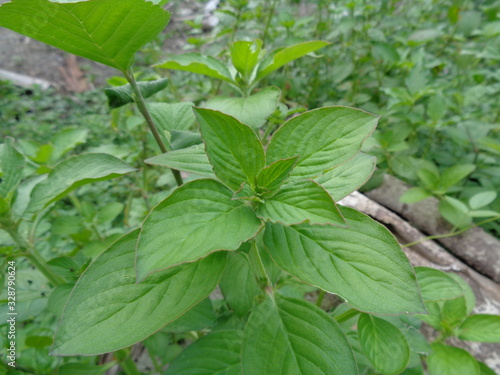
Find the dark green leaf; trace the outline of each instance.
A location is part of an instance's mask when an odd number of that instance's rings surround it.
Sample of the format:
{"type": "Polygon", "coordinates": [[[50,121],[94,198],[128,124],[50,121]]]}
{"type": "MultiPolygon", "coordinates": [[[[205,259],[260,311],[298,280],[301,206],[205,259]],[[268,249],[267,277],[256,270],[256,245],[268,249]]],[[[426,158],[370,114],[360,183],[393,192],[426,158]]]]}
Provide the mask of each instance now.
{"type": "Polygon", "coordinates": [[[263,147],[254,131],[234,118],[217,111],[199,108],[195,108],[195,113],[197,116],[201,131],[202,137],[205,143],[206,151],[215,173],[220,180],[233,190],[238,190],[243,182],[248,182],[252,187],[255,183],[255,178],[259,172],[265,165],[265,159],[263,147]]]}
{"type": "Polygon", "coordinates": [[[378,117],[363,111],[346,107],[336,106],[322,108],[306,112],[289,120],[278,129],[272,138],[267,150],[267,162],[271,163],[278,160],[297,156],[301,156],[290,176],[291,179],[300,179],[319,176],[325,171],[334,167],[350,159],[359,151],[364,140],[372,133],[376,126],[378,117]]]}
{"type": "Polygon", "coordinates": [[[288,227],[278,224],[267,223],[264,235],[264,241],[272,257],[279,267],[307,283],[343,297],[353,307],[362,311],[383,314],[395,314],[407,312],[425,312],[413,270],[396,240],[386,228],[368,217],[352,209],[342,207],[341,212],[350,228],[344,228],[304,224],[288,227]]]}
{"type": "Polygon", "coordinates": [[[24,156],[13,147],[14,139],[7,137],[4,144],[1,145],[0,150],[0,197],[6,198],[10,192],[14,191],[21,180],[23,175],[21,172],[25,164],[24,156]]]}
{"type": "Polygon", "coordinates": [[[174,130],[170,131],[171,138],[170,145],[173,150],[177,150],[186,148],[197,145],[202,144],[201,135],[197,132],[184,131],[174,130]]]}
{"type": "Polygon", "coordinates": [[[137,246],[137,260],[136,264],[138,279],[142,280],[150,273],[183,263],[192,262],[218,250],[235,250],[245,241],[253,237],[261,229],[261,224],[251,208],[240,201],[231,200],[233,194],[221,183],[211,179],[202,179],[189,182],[176,189],[173,193],[154,208],[147,217],[143,225],[137,246]]]}
{"type": "Polygon", "coordinates": [[[270,296],[253,311],[245,328],[242,351],[242,362],[244,375],[282,374],[299,375],[316,375],[331,374],[354,375],[358,374],[356,363],[351,349],[339,325],[321,309],[303,300],[289,299],[276,294],[275,299],[270,296]]]}
{"type": "Polygon", "coordinates": [[[438,343],[431,345],[433,352],[427,360],[429,375],[480,375],[480,370],[477,361],[466,351],[462,349],[438,343]]]}
{"type": "MultiPolygon", "coordinates": [[[[108,99],[108,104],[111,109],[115,109],[134,102],[134,94],[133,90],[130,85],[131,84],[127,84],[122,86],[107,88],[104,91],[108,99]]],[[[139,82],[137,83],[143,97],[147,98],[162,90],[168,86],[168,79],[160,79],[159,80],[139,82]]]]}
{"type": "Polygon", "coordinates": [[[183,102],[179,103],[153,103],[147,104],[152,117],[159,129],[164,131],[179,130],[188,130],[195,124],[196,120],[192,110],[193,106],[193,102],[183,102]]]}
{"type": "Polygon", "coordinates": [[[142,46],[156,37],[168,24],[170,14],[157,5],[141,0],[97,0],[74,3],[56,3],[46,0],[15,0],[0,6],[0,26],[5,27],[17,32],[66,51],[110,66],[122,71],[128,69],[132,63],[134,55],[142,46]],[[101,22],[105,18],[107,22],[101,22]]]}
{"type": "Polygon", "coordinates": [[[258,173],[257,178],[257,187],[265,189],[271,191],[271,192],[277,190],[284,182],[288,177],[294,166],[298,158],[298,156],[290,158],[278,160],[272,163],[268,166],[264,168],[258,173]]]}
{"type": "Polygon", "coordinates": [[[135,250],[139,229],[123,237],[112,245],[89,266],[76,284],[65,308],[64,313],[56,334],[52,354],[57,355],[94,355],[114,351],[131,345],[144,339],[183,314],[194,305],[207,297],[216,286],[225,266],[225,254],[221,252],[212,255],[198,262],[173,268],[153,274],[140,283],[136,283],[136,273],[134,268],[135,250]]]}

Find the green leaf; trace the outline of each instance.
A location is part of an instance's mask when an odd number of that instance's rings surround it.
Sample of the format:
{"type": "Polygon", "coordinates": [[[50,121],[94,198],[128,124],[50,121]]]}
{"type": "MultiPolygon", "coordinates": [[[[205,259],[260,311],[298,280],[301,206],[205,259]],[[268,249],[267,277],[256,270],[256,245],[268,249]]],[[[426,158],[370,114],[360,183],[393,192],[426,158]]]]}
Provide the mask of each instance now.
{"type": "Polygon", "coordinates": [[[157,165],[192,173],[202,177],[216,178],[211,165],[205,152],[203,145],[198,145],[187,148],[168,152],[145,160],[145,163],[153,165],[157,165]]]}
{"type": "Polygon", "coordinates": [[[351,348],[339,325],[321,309],[303,300],[289,299],[276,294],[275,300],[270,296],[253,311],[245,328],[242,349],[242,362],[244,375],[282,374],[293,375],[305,374],[310,375],[330,374],[357,375],[358,371],[351,348]]]}
{"type": "Polygon", "coordinates": [[[209,109],[217,110],[234,117],[238,120],[254,129],[259,129],[265,124],[267,119],[275,110],[279,101],[281,93],[279,89],[275,87],[267,87],[255,94],[244,98],[238,98],[217,96],[207,101],[205,107],[209,109]]]}
{"type": "Polygon", "coordinates": [[[228,253],[227,260],[227,266],[220,281],[220,288],[227,302],[236,315],[241,317],[247,314],[252,308],[255,296],[261,294],[261,290],[256,280],[255,276],[245,255],[239,252],[237,253],[228,253]]]}
{"type": "Polygon", "coordinates": [[[168,60],[162,63],[155,65],[155,67],[169,69],[186,71],[198,74],[200,74],[215,78],[234,84],[234,81],[227,67],[220,61],[212,57],[202,55],[198,53],[187,53],[172,57],[168,60]]]}
{"type": "Polygon", "coordinates": [[[385,227],[361,213],[349,208],[341,207],[340,210],[350,228],[342,228],[330,226],[316,226],[305,224],[288,227],[278,224],[267,223],[264,235],[264,242],[277,265],[282,269],[305,282],[342,297],[353,307],[362,311],[383,314],[395,314],[407,312],[421,312],[425,311],[413,271],[405,255],[394,237],[385,227]]]}
{"type": "Polygon", "coordinates": [[[432,268],[424,267],[415,267],[415,272],[422,296],[425,301],[437,301],[454,299],[463,295],[464,293],[461,287],[454,278],[444,272],[432,268]]]}
{"type": "Polygon", "coordinates": [[[225,253],[221,252],[212,255],[198,262],[173,268],[153,274],[140,283],[136,283],[136,275],[134,267],[135,249],[139,230],[135,230],[114,243],[88,267],[76,284],[66,305],[62,319],[55,336],[55,341],[52,351],[52,355],[96,355],[113,351],[129,346],[144,339],[182,315],[194,305],[206,298],[216,286],[225,266],[225,253]]]}
{"type": "Polygon", "coordinates": [[[421,169],[417,170],[417,175],[420,180],[423,184],[425,188],[426,188],[433,191],[439,189],[440,178],[438,170],[433,168],[419,168],[421,169]]]}
{"type": "Polygon", "coordinates": [[[472,223],[472,219],[470,214],[469,209],[466,204],[457,199],[447,196],[439,202],[439,210],[442,216],[448,221],[459,228],[464,228],[472,223]]]}
{"type": "Polygon", "coordinates": [[[466,314],[469,315],[471,314],[476,305],[476,298],[474,292],[468,283],[462,278],[458,275],[454,273],[448,273],[447,275],[453,278],[459,285],[462,290],[465,300],[466,310],[466,314]]]}
{"type": "Polygon", "coordinates": [[[100,224],[111,222],[123,211],[124,207],[125,207],[123,203],[117,202],[111,202],[100,209],[97,214],[97,223],[100,224]]]}
{"type": "Polygon", "coordinates": [[[325,188],[335,201],[339,201],[362,186],[370,177],[375,169],[376,161],[375,157],[361,153],[357,153],[353,158],[326,172],[315,179],[315,181],[322,185],[325,188]]]}
{"type": "Polygon", "coordinates": [[[324,47],[330,43],[322,41],[310,41],[301,43],[288,47],[280,49],[274,51],[269,58],[266,58],[265,62],[259,65],[256,77],[254,83],[260,80],[264,77],[288,63],[301,57],[309,53],[324,47]]]}
{"type": "Polygon", "coordinates": [[[237,331],[215,331],[201,338],[180,353],[169,366],[164,375],[213,375],[218,374],[231,375],[242,375],[240,352],[241,352],[242,334],[237,331]]]}
{"type": "Polygon", "coordinates": [[[446,100],[445,102],[444,96],[440,93],[439,93],[432,96],[429,100],[427,107],[427,113],[432,120],[436,122],[442,119],[446,113],[447,109],[446,100]]]}
{"type": "Polygon", "coordinates": [[[436,343],[431,345],[433,352],[428,358],[427,361],[429,375],[480,375],[480,370],[477,361],[466,351],[462,349],[438,343],[436,343]]]}
{"type": "Polygon", "coordinates": [[[108,65],[122,71],[127,70],[131,65],[135,54],[140,48],[153,39],[165,28],[169,21],[170,14],[157,5],[141,0],[96,0],[73,3],[60,4],[45,0],[15,0],[0,6],[0,26],[4,27],[76,55],[108,65]]]}
{"type": "Polygon", "coordinates": [[[80,362],[67,363],[61,366],[58,370],[58,375],[104,375],[111,367],[115,366],[115,362],[113,361],[106,364],[97,366],[93,364],[89,364],[80,362]]]}
{"type": "MultiPolygon", "coordinates": [[[[115,109],[134,102],[134,92],[130,84],[126,84],[126,85],[104,89],[105,94],[108,99],[108,104],[111,109],[115,109]]],[[[138,82],[137,84],[140,90],[143,97],[147,98],[162,90],[168,86],[168,79],[158,79],[160,80],[138,82]]]]}
{"type": "Polygon", "coordinates": [[[53,146],[53,150],[51,156],[51,162],[56,162],[69,151],[75,148],[77,145],[85,143],[88,135],[88,129],[81,129],[66,129],[62,131],[55,135],[52,139],[53,146]]]}
{"type": "Polygon", "coordinates": [[[136,170],[124,162],[108,154],[82,154],[68,159],[56,165],[45,180],[37,184],[33,189],[31,193],[31,200],[24,214],[36,214],[50,204],[62,198],[73,190],[81,186],[89,183],[111,179],[136,170]]]}
{"type": "Polygon", "coordinates": [[[467,318],[460,327],[458,331],[458,337],[462,340],[495,343],[500,343],[500,316],[496,315],[476,314],[477,315],[472,315],[467,318]]]}
{"type": "Polygon", "coordinates": [[[483,191],[472,196],[469,200],[469,205],[471,209],[476,210],[476,209],[484,207],[488,205],[495,200],[497,196],[497,192],[493,191],[483,191]]]}
{"type": "Polygon", "coordinates": [[[258,174],[256,183],[258,188],[265,189],[270,191],[274,191],[280,188],[280,187],[289,176],[289,175],[296,163],[298,156],[290,158],[278,160],[272,163],[268,166],[262,169],[258,174]]]}
{"type": "Polygon", "coordinates": [[[493,370],[483,363],[478,361],[478,362],[480,369],[480,375],[498,375],[493,370]]]}
{"type": "Polygon", "coordinates": [[[449,168],[444,171],[441,175],[440,181],[439,185],[440,190],[444,193],[451,187],[459,182],[466,177],[475,170],[476,166],[473,164],[459,164],[461,165],[456,165],[449,168]]]}
{"type": "MultiPolygon", "coordinates": [[[[200,133],[187,131],[171,130],[170,132],[171,138],[170,145],[173,150],[177,150],[187,148],[192,146],[199,145],[203,143],[200,133]]],[[[208,163],[208,157],[207,160],[208,163]]]]}
{"type": "Polygon", "coordinates": [[[212,303],[210,298],[206,298],[177,319],[166,325],[162,331],[168,332],[181,333],[189,331],[199,331],[214,326],[216,322],[216,318],[212,303]]]}
{"type": "Polygon", "coordinates": [[[148,108],[154,121],[158,128],[165,131],[178,130],[187,130],[197,123],[192,109],[193,107],[193,102],[182,102],[180,103],[149,103],[148,108]]]}
{"type": "Polygon", "coordinates": [[[7,137],[4,144],[0,147],[0,197],[6,198],[8,194],[15,190],[23,176],[21,172],[23,170],[25,163],[25,159],[23,155],[13,147],[14,139],[7,137]]]}
{"type": "Polygon", "coordinates": [[[136,264],[138,279],[142,280],[150,273],[183,263],[195,261],[219,250],[235,250],[245,241],[253,237],[261,227],[261,222],[256,218],[252,209],[240,201],[232,200],[232,193],[218,181],[206,179],[189,182],[176,189],[173,193],[154,208],[147,217],[143,225],[137,246],[137,260],[136,264]]]}
{"type": "Polygon", "coordinates": [[[265,161],[264,150],[262,145],[254,131],[234,118],[217,111],[199,108],[195,108],[195,113],[198,119],[203,140],[205,141],[206,152],[215,173],[220,180],[229,187],[234,190],[238,190],[243,182],[248,182],[252,187],[255,183],[255,178],[259,172],[265,165],[265,161]]]}
{"type": "Polygon", "coordinates": [[[425,189],[420,187],[415,187],[408,189],[400,198],[400,202],[405,203],[413,203],[421,201],[432,196],[432,194],[425,189]]]}
{"type": "Polygon", "coordinates": [[[339,226],[346,227],[346,223],[332,198],[324,188],[316,182],[309,180],[301,180],[284,185],[276,194],[270,198],[265,200],[265,203],[260,205],[257,210],[257,216],[265,220],[269,220],[275,223],[279,222],[285,225],[292,225],[306,222],[312,224],[329,224],[339,226]]]}
{"type": "Polygon", "coordinates": [[[252,73],[255,67],[259,61],[259,57],[261,52],[262,44],[262,40],[258,39],[254,41],[236,41],[230,45],[230,50],[231,60],[234,66],[239,73],[248,80],[252,73]]]}
{"type": "Polygon", "coordinates": [[[289,120],[278,129],[272,138],[267,150],[267,164],[278,160],[297,156],[301,156],[290,176],[291,179],[300,179],[319,176],[325,171],[343,163],[358,153],[364,140],[372,133],[376,126],[378,117],[363,111],[347,107],[336,106],[322,108],[306,112],[289,120]]]}
{"type": "Polygon", "coordinates": [[[358,321],[358,335],[361,346],[365,354],[373,365],[376,371],[388,375],[395,375],[401,373],[408,365],[410,358],[410,349],[404,335],[397,327],[385,320],[368,314],[361,314],[358,321]]]}

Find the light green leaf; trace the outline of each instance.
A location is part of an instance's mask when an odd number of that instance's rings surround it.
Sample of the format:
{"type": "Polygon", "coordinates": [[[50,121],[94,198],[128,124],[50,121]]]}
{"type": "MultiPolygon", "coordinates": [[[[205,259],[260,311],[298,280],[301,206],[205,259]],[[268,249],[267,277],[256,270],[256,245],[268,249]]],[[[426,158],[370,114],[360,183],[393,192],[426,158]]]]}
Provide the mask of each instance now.
{"type": "Polygon", "coordinates": [[[157,5],[141,0],[94,0],[75,3],[60,4],[45,0],[16,0],[3,4],[0,8],[0,26],[4,27],[76,55],[108,65],[122,71],[126,70],[131,66],[135,53],[144,45],[156,37],[168,24],[170,14],[157,5]]]}
{"type": "Polygon", "coordinates": [[[210,298],[206,298],[177,319],[165,326],[163,330],[165,332],[181,333],[191,331],[198,331],[215,326],[216,318],[212,303],[210,298]]]}
{"type": "Polygon", "coordinates": [[[228,253],[227,258],[227,266],[220,281],[220,287],[225,299],[235,314],[241,317],[247,314],[252,308],[255,296],[261,294],[261,290],[245,254],[239,253],[228,253]]]}
{"type": "Polygon", "coordinates": [[[237,331],[215,331],[201,338],[180,353],[169,366],[164,375],[242,375],[240,352],[241,352],[242,334],[237,331]]]}
{"type": "Polygon", "coordinates": [[[428,358],[427,361],[429,375],[480,375],[480,371],[478,363],[468,352],[462,349],[446,345],[440,343],[436,343],[431,345],[433,352],[428,358]]]}
{"type": "Polygon", "coordinates": [[[330,43],[322,41],[310,41],[301,43],[288,47],[276,50],[260,65],[259,65],[255,82],[259,81],[264,77],[288,63],[301,57],[309,53],[324,47],[330,43]]]}
{"type": "Polygon", "coordinates": [[[279,89],[275,87],[267,87],[255,94],[244,98],[238,98],[217,96],[207,101],[205,107],[209,109],[217,110],[234,117],[244,124],[249,126],[254,129],[259,129],[265,124],[267,119],[275,110],[279,101],[281,93],[279,89]]]}
{"type": "Polygon", "coordinates": [[[227,67],[220,61],[212,57],[202,55],[198,53],[187,53],[171,57],[168,61],[155,65],[155,67],[169,69],[186,71],[198,74],[200,74],[215,78],[234,84],[234,81],[227,67]]]}
{"type": "Polygon", "coordinates": [[[53,146],[53,150],[51,156],[51,162],[56,162],[69,151],[76,147],[77,145],[85,143],[88,133],[88,129],[76,128],[78,129],[66,129],[56,134],[52,139],[53,146]]]}
{"type": "MultiPolygon", "coordinates": [[[[118,108],[128,104],[134,102],[134,92],[130,84],[126,84],[126,85],[104,89],[105,94],[108,99],[108,106],[112,109],[118,108]]],[[[139,82],[137,84],[140,90],[143,97],[147,98],[162,90],[168,86],[168,79],[159,79],[159,80],[139,82]]]]}
{"type": "Polygon", "coordinates": [[[173,151],[162,154],[145,160],[145,163],[153,165],[157,165],[192,173],[202,177],[217,178],[213,172],[212,167],[204,150],[204,145],[197,145],[187,148],[173,151]]]}
{"type": "Polygon", "coordinates": [[[423,188],[419,187],[415,187],[408,189],[400,198],[400,202],[405,203],[413,203],[418,202],[427,198],[431,197],[432,195],[430,192],[423,188]]]}
{"type": "Polygon", "coordinates": [[[335,201],[339,201],[362,186],[370,177],[375,169],[376,161],[375,157],[363,153],[359,153],[353,157],[353,158],[326,172],[315,179],[315,181],[322,185],[325,188],[335,201]]]}
{"type": "Polygon", "coordinates": [[[346,227],[347,225],[335,203],[326,190],[316,182],[309,180],[301,180],[284,185],[272,198],[265,199],[265,203],[260,205],[257,210],[257,216],[265,220],[269,220],[275,223],[281,223],[285,225],[292,225],[306,222],[312,224],[329,224],[339,226],[346,227]]]}
{"type": "Polygon", "coordinates": [[[423,183],[424,187],[428,189],[433,191],[439,189],[440,177],[439,172],[437,169],[424,167],[417,170],[417,175],[421,182],[423,183]]]}
{"type": "Polygon", "coordinates": [[[448,273],[447,275],[453,278],[459,285],[462,290],[465,300],[466,310],[466,314],[469,315],[471,314],[476,305],[476,298],[474,292],[468,283],[462,278],[458,275],[454,273],[448,273]]]}
{"type": "Polygon", "coordinates": [[[440,190],[444,193],[451,187],[459,182],[466,177],[475,170],[476,166],[473,164],[460,164],[451,167],[443,171],[441,175],[440,182],[440,190]]]}
{"type": "Polygon", "coordinates": [[[89,363],[77,362],[67,363],[61,366],[58,370],[58,375],[104,375],[111,367],[115,366],[115,362],[113,361],[99,366],[89,363]]]}
{"type": "Polygon", "coordinates": [[[500,212],[488,210],[473,210],[468,213],[469,216],[473,218],[478,217],[491,217],[500,216],[500,212]]]}
{"type": "Polygon", "coordinates": [[[137,260],[136,264],[138,279],[142,280],[150,273],[183,263],[195,261],[219,250],[235,250],[245,241],[253,237],[259,230],[261,226],[252,209],[240,201],[232,200],[232,192],[219,182],[207,179],[202,179],[189,182],[176,189],[173,193],[154,208],[147,217],[143,225],[137,246],[137,260]]]}
{"type": "Polygon", "coordinates": [[[22,171],[25,164],[25,159],[23,155],[13,147],[14,139],[7,137],[4,144],[1,145],[0,150],[0,197],[6,198],[8,194],[15,190],[19,183],[20,183],[23,176],[22,171]]]}
{"type": "Polygon", "coordinates": [[[351,348],[339,325],[321,309],[303,300],[289,299],[276,294],[275,300],[270,296],[253,311],[245,328],[242,349],[242,362],[244,375],[284,374],[289,375],[319,375],[330,374],[357,375],[358,371],[351,348]]]}
{"type": "Polygon", "coordinates": [[[187,130],[197,123],[192,109],[193,107],[193,102],[182,102],[180,103],[149,103],[148,108],[154,121],[158,128],[165,131],[178,130],[187,130]]]}
{"type": "Polygon", "coordinates": [[[205,141],[206,152],[215,173],[220,180],[229,187],[234,190],[238,190],[243,182],[248,182],[252,187],[255,183],[255,178],[259,172],[265,165],[264,149],[255,132],[249,127],[243,124],[233,117],[229,116],[217,111],[199,108],[195,108],[195,113],[198,119],[203,140],[205,141]]]}
{"type": "Polygon", "coordinates": [[[439,202],[439,210],[442,216],[448,221],[454,225],[460,228],[464,228],[472,223],[472,219],[470,214],[469,209],[466,204],[457,199],[447,196],[439,202]]]}
{"type": "Polygon", "coordinates": [[[262,40],[258,39],[254,41],[237,41],[231,44],[230,49],[231,60],[233,64],[236,69],[244,78],[248,80],[258,62],[261,51],[262,44],[262,40]]]}
{"type": "Polygon", "coordinates": [[[81,186],[89,183],[111,179],[136,170],[127,164],[119,159],[107,154],[82,154],[68,159],[56,165],[45,180],[37,184],[33,189],[31,193],[31,199],[25,213],[31,215],[37,213],[50,204],[60,199],[73,190],[81,186]]]}
{"type": "Polygon", "coordinates": [[[427,113],[432,120],[436,122],[442,119],[446,113],[447,109],[446,100],[445,102],[444,96],[440,93],[439,93],[432,96],[429,100],[427,107],[427,113]]]}
{"type": "Polygon", "coordinates": [[[123,211],[124,207],[125,207],[123,203],[117,202],[112,202],[100,208],[97,214],[97,223],[102,224],[109,222],[111,222],[123,211]]]}
{"type": "Polygon", "coordinates": [[[461,287],[454,278],[444,272],[432,268],[424,267],[415,267],[415,271],[417,279],[424,301],[431,301],[450,300],[462,296],[464,293],[461,287]]]}
{"type": "Polygon", "coordinates": [[[131,345],[144,339],[183,314],[194,305],[207,297],[216,286],[225,266],[225,254],[222,252],[214,254],[198,262],[173,268],[153,274],[140,283],[136,283],[136,274],[134,269],[135,247],[139,230],[135,230],[123,237],[112,245],[93,262],[82,275],[75,286],[66,306],[61,322],[56,333],[52,354],[57,355],[96,355],[117,350],[131,345]]]}
{"type": "Polygon", "coordinates": [[[386,375],[395,375],[401,373],[408,365],[410,358],[410,349],[406,340],[403,334],[397,327],[385,320],[369,314],[361,314],[358,321],[358,337],[362,348],[365,354],[373,365],[376,371],[386,375]]]}
{"type": "Polygon", "coordinates": [[[195,145],[199,145],[203,143],[201,136],[199,132],[184,131],[174,130],[170,131],[171,138],[170,145],[173,150],[177,150],[187,148],[195,145]]]}
{"type": "Polygon", "coordinates": [[[469,205],[471,209],[476,210],[476,209],[484,207],[488,205],[495,200],[497,196],[497,192],[493,191],[483,191],[472,196],[469,200],[469,205]]]}
{"type": "Polygon", "coordinates": [[[267,223],[264,235],[264,242],[277,265],[282,269],[305,282],[342,297],[353,307],[362,311],[383,314],[395,314],[407,312],[425,312],[414,273],[405,255],[394,237],[385,227],[353,209],[341,207],[340,210],[350,228],[344,228],[304,224],[288,227],[278,224],[267,223]]]}
{"type": "Polygon", "coordinates": [[[267,163],[295,156],[300,156],[296,165],[289,178],[300,179],[319,176],[325,171],[334,167],[350,159],[358,153],[364,140],[372,133],[376,126],[378,117],[361,110],[339,106],[321,108],[306,112],[289,120],[278,129],[272,138],[267,150],[267,163]]]}
{"type": "Polygon", "coordinates": [[[296,163],[298,156],[290,158],[278,160],[272,163],[268,166],[264,168],[258,173],[257,178],[257,187],[271,191],[277,190],[286,180],[296,163]]]}
{"type": "Polygon", "coordinates": [[[467,318],[460,327],[458,331],[458,337],[462,340],[482,342],[499,343],[500,341],[500,316],[496,315],[476,314],[477,315],[472,315],[467,318]]]}

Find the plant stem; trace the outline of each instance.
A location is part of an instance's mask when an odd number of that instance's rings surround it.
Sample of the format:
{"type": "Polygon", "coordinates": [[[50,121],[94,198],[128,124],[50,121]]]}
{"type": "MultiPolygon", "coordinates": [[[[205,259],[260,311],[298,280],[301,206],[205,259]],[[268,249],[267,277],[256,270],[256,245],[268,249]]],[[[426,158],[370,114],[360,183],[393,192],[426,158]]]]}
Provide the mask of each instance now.
{"type": "Polygon", "coordinates": [[[23,255],[48,279],[51,284],[55,287],[66,282],[62,277],[54,273],[43,257],[33,248],[32,248],[23,255]]]}
{"type": "Polygon", "coordinates": [[[326,293],[324,290],[319,290],[318,297],[315,304],[317,305],[315,306],[321,307],[324,297],[326,293]]]}
{"type": "MultiPolygon", "coordinates": [[[[143,116],[151,131],[162,153],[169,152],[165,144],[162,139],[160,134],[147,108],[145,100],[138,86],[134,76],[131,69],[127,71],[122,71],[125,77],[131,86],[134,92],[135,96],[135,100],[137,107],[143,116]]],[[[179,171],[174,169],[171,169],[175,179],[178,186],[182,186],[183,182],[181,175],[179,171]]]]}
{"type": "Polygon", "coordinates": [[[270,280],[268,276],[257,247],[254,239],[251,243],[251,248],[249,254],[250,262],[258,280],[258,282],[262,289],[267,289],[271,284],[270,280]]]}
{"type": "Polygon", "coordinates": [[[473,225],[467,227],[458,231],[453,231],[449,233],[443,234],[424,237],[416,241],[407,244],[401,245],[404,247],[410,247],[427,240],[430,240],[443,238],[447,238],[459,235],[475,227],[477,227],[492,221],[499,220],[500,216],[495,216],[495,217],[488,219],[473,225]]]}
{"type": "Polygon", "coordinates": [[[275,9],[277,2],[277,0],[273,0],[271,5],[265,27],[262,38],[263,45],[265,45],[268,34],[268,32],[272,18],[274,14],[275,9]]]}
{"type": "Polygon", "coordinates": [[[351,308],[343,313],[333,318],[339,323],[342,323],[347,321],[360,313],[360,311],[356,310],[351,308]]]}

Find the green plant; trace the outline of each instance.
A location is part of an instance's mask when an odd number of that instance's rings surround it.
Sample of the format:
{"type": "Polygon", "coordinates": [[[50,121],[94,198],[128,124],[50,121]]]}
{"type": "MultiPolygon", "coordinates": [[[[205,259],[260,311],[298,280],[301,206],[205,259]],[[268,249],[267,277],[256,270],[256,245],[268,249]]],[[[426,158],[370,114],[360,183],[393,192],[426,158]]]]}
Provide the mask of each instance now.
{"type": "MultiPolygon", "coordinates": [[[[391,368],[378,349],[385,339],[404,348],[409,346],[400,332],[372,314],[425,313],[426,294],[421,295],[414,272],[396,240],[385,227],[353,209],[338,207],[335,203],[363,184],[373,172],[374,158],[359,152],[364,141],[374,130],[379,118],[367,112],[344,106],[326,106],[290,118],[275,131],[276,124],[268,121],[279,101],[279,89],[269,87],[250,95],[260,79],[288,62],[325,45],[323,41],[304,43],[273,52],[268,58],[260,59],[261,42],[237,41],[230,45],[231,61],[237,73],[233,74],[219,61],[199,55],[180,56],[160,65],[166,68],[183,69],[212,76],[239,88],[244,98],[214,98],[205,107],[192,107],[192,103],[146,103],[145,98],[165,88],[166,80],[136,82],[131,66],[135,52],[164,28],[170,17],[159,6],[140,0],[105,0],[55,4],[45,0],[19,0],[0,6],[0,24],[66,50],[119,69],[129,84],[105,90],[112,108],[134,103],[146,122],[162,155],[146,158],[147,151],[135,156],[150,164],[170,168],[179,187],[151,209],[141,226],[118,238],[90,264],[74,262],[82,272],[77,282],[54,271],[70,260],[47,261],[38,253],[37,230],[55,203],[82,185],[134,173],[134,168],[106,153],[82,154],[57,163],[54,145],[38,171],[43,174],[25,182],[19,171],[27,159],[8,138],[1,148],[0,225],[12,242],[2,249],[7,259],[24,256],[56,287],[52,293],[57,307],[50,317],[50,324],[59,323],[53,342],[49,330],[35,336],[43,348],[52,343],[53,356],[96,355],[113,351],[125,374],[139,373],[126,348],[143,340],[151,355],[171,364],[166,374],[196,371],[260,374],[291,373],[324,373],[357,374],[358,365],[348,337],[339,324],[362,312],[358,334],[362,345],[376,369],[386,373],[403,372],[409,361],[391,368]],[[301,297],[310,285],[344,298],[348,310],[334,317],[301,297]],[[178,333],[196,342],[175,358],[157,351],[164,345],[174,351],[178,342],[171,337],[178,333]],[[219,283],[225,300],[213,304],[207,297],[219,283]],[[388,338],[370,339],[381,325],[388,329],[388,338]],[[213,106],[238,107],[233,116],[214,110],[213,106]],[[192,173],[185,184],[180,171],[192,173]],[[110,9],[121,17],[105,17],[110,9]],[[200,134],[191,131],[197,121],[200,134]],[[268,122],[266,131],[256,132],[268,122]],[[21,12],[25,19],[13,17],[21,12]]],[[[70,194],[71,202],[85,220],[69,221],[66,216],[55,226],[61,234],[94,233],[101,238],[100,225],[114,220],[127,206],[113,201],[96,211],[70,194]]],[[[144,165],[140,191],[147,195],[149,180],[144,165]]],[[[61,362],[46,364],[41,371],[62,370],[61,362]]],[[[101,374],[106,369],[92,367],[101,374]]],[[[131,117],[132,128],[138,118],[131,117]]]]}

